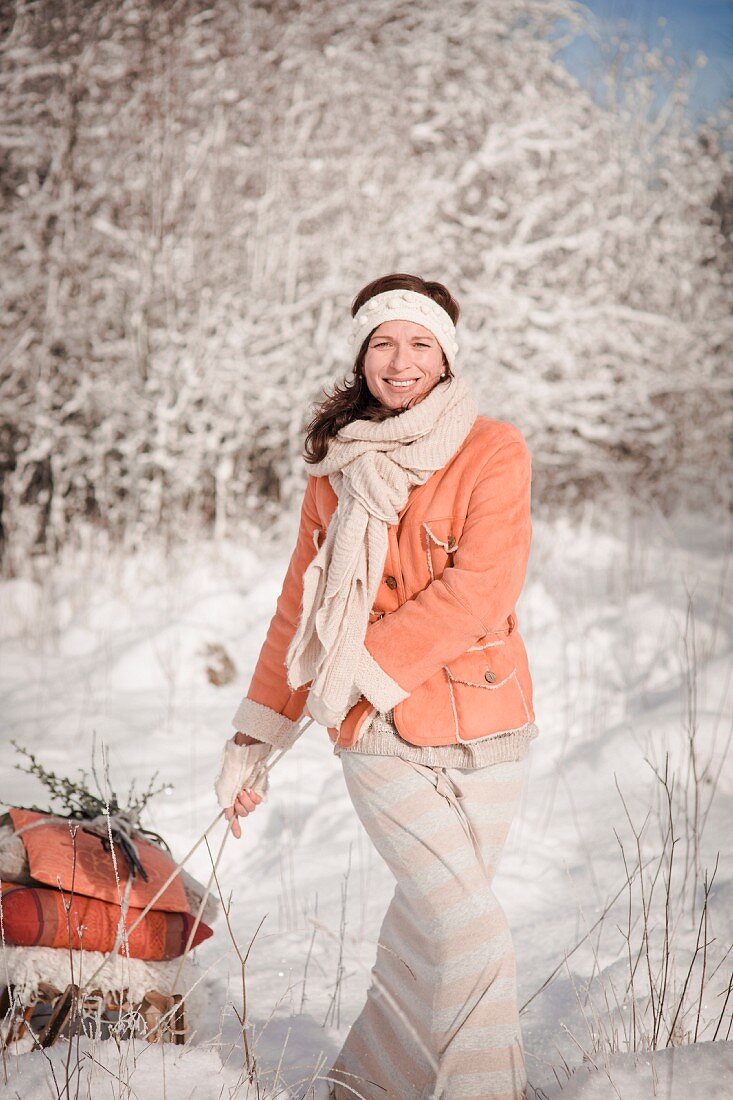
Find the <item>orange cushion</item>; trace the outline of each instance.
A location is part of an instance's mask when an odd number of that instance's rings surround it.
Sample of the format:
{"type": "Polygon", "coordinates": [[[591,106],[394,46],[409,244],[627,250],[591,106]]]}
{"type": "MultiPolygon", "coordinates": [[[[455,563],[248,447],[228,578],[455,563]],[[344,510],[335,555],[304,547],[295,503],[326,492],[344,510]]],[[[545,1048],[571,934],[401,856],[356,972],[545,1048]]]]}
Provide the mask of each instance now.
{"type": "MultiPolygon", "coordinates": [[[[6,943],[27,947],[36,946],[104,952],[110,952],[114,946],[120,914],[120,906],[96,899],[74,895],[44,886],[30,887],[3,882],[1,886],[4,933],[6,943]],[[70,906],[68,917],[63,902],[70,906]]],[[[128,941],[129,955],[134,958],[159,961],[175,958],[183,954],[194,920],[190,913],[168,913],[152,909],[130,935],[128,941]]],[[[201,921],[192,944],[193,948],[212,935],[212,930],[201,921]]],[[[143,910],[136,908],[129,908],[125,924],[130,927],[143,910]]],[[[128,952],[122,944],[117,952],[123,956],[128,952]]]]}
{"type": "MultiPolygon", "coordinates": [[[[118,844],[114,847],[120,883],[118,888],[111,852],[106,851],[101,838],[84,831],[83,822],[60,822],[40,812],[11,808],[9,812],[16,831],[45,818],[46,822],[27,829],[20,835],[28,856],[30,876],[37,881],[58,889],[73,890],[75,894],[102,900],[119,906],[129,874],[128,864],[118,844]],[[78,826],[73,842],[70,826],[78,826]]],[[[133,883],[129,900],[131,907],[145,908],[176,866],[172,857],[154,844],[144,839],[136,839],[136,846],[142,864],[148,876],[147,883],[138,875],[133,883]]],[[[170,912],[187,913],[189,908],[180,876],[176,876],[155,904],[154,908],[170,912]]]]}

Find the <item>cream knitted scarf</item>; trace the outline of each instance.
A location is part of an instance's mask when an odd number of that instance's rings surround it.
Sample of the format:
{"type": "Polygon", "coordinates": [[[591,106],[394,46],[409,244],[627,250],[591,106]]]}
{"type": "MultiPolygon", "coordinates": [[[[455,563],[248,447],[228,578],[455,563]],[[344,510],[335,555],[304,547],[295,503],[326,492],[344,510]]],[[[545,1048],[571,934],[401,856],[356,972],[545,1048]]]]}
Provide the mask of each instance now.
{"type": "Polygon", "coordinates": [[[302,615],[285,659],[289,684],[293,690],[312,681],[306,705],[313,718],[324,726],[338,727],[359,694],[353,683],[367,628],[369,616],[381,580],[388,547],[387,526],[397,524],[411,487],[422,484],[451,459],[466,437],[478,413],[471,389],[460,375],[434,387],[422,401],[398,415],[379,422],[356,419],[338,432],[323,460],[308,467],[315,476],[327,475],[339,500],[321,546],[303,575],[302,615]]]}

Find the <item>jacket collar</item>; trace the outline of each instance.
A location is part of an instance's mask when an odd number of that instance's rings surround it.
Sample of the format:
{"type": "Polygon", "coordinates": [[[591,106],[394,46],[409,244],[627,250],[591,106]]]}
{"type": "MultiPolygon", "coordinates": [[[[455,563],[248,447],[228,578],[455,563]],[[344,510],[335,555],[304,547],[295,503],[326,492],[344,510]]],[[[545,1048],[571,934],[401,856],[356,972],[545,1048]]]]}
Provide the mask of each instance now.
{"type": "Polygon", "coordinates": [[[399,526],[402,522],[411,508],[416,504],[434,480],[442,476],[446,468],[456,460],[478,429],[478,425],[479,417],[477,417],[465,438],[454,454],[449,460],[441,469],[437,470],[422,484],[415,487],[410,491],[405,507],[400,515],[399,526]]]}

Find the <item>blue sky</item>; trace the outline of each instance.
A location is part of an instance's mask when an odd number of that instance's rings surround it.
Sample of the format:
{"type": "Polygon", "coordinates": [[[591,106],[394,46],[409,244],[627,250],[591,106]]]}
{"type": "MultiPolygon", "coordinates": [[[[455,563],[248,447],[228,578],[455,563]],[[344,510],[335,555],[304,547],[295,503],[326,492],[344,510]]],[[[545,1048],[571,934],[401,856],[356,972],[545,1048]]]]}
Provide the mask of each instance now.
{"type": "MultiPolygon", "coordinates": [[[[693,64],[699,50],[707,56],[707,66],[696,69],[696,77],[690,113],[693,118],[703,117],[723,101],[733,96],[733,0],[582,0],[598,18],[609,24],[625,19],[629,25],[628,34],[639,35],[654,45],[661,45],[666,35],[671,41],[667,49],[675,59],[693,64]],[[659,19],[666,19],[666,26],[659,26],[659,19]]],[[[595,48],[586,38],[568,48],[562,56],[573,73],[586,83],[597,61],[595,48]]]]}

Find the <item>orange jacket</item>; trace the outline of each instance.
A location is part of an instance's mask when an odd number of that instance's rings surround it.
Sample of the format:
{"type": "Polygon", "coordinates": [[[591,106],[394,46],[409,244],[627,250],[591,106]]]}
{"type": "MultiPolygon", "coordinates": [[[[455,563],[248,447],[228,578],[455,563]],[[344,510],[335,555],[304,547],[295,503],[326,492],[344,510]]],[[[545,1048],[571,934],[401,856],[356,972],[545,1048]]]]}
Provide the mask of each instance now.
{"type": "MultiPolygon", "coordinates": [[[[512,424],[479,416],[455,456],[423,484],[412,488],[398,524],[388,527],[388,549],[383,575],[366,634],[364,656],[356,683],[363,695],[337,729],[328,729],[331,740],[346,747],[353,745],[376,710],[392,710],[395,725],[402,738],[416,745],[442,745],[480,739],[534,722],[531,680],[525,648],[518,630],[515,606],[524,582],[531,540],[530,500],[531,458],[520,430],[512,424]]],[[[303,496],[298,539],[248,691],[232,721],[236,728],[275,745],[287,743],[306,704],[308,685],[293,691],[288,685],[284,659],[301,611],[302,575],[317,550],[338,500],[327,477],[310,476],[303,496]]]]}

